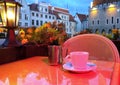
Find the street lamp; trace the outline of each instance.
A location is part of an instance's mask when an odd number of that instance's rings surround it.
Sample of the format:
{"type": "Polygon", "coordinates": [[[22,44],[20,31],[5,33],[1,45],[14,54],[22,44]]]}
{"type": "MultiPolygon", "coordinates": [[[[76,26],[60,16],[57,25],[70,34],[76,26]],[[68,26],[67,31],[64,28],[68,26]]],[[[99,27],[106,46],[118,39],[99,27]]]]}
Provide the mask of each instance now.
{"type": "Polygon", "coordinates": [[[16,40],[15,33],[14,29],[18,26],[19,14],[20,9],[21,5],[22,4],[20,4],[14,0],[0,0],[0,27],[5,28],[7,28],[8,29],[7,34],[7,36],[5,42],[4,41],[3,46],[8,46],[9,47],[14,46],[18,46],[18,44],[16,40]]]}

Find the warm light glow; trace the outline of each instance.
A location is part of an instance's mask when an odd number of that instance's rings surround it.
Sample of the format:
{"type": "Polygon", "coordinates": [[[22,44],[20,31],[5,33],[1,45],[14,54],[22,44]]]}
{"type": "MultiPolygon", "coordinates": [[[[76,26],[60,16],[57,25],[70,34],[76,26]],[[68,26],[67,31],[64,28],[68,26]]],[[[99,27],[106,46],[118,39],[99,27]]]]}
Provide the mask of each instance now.
{"type": "Polygon", "coordinates": [[[17,2],[12,1],[12,2],[8,0],[6,0],[4,3],[4,0],[3,0],[1,1],[0,2],[0,17],[1,19],[0,26],[3,26],[14,27],[18,25],[19,15],[19,8],[22,6],[17,2]]]}
{"type": "MultiPolygon", "coordinates": [[[[1,17],[0,15],[1,21],[0,25],[1,24],[0,26],[6,26],[6,15],[4,11],[0,10],[1,12],[1,17]]],[[[1,7],[1,9],[2,9],[2,8],[1,7]]]]}
{"type": "Polygon", "coordinates": [[[97,8],[95,7],[93,7],[92,10],[97,10],[97,8]]]}
{"type": "Polygon", "coordinates": [[[110,4],[109,7],[111,8],[116,6],[114,4],[110,4]]]}
{"type": "Polygon", "coordinates": [[[91,10],[90,14],[92,18],[96,17],[98,13],[98,11],[96,7],[93,7],[91,10]]]}
{"type": "Polygon", "coordinates": [[[17,46],[19,45],[16,40],[15,31],[14,29],[17,27],[18,21],[17,23],[18,18],[17,20],[18,15],[16,15],[20,12],[16,10],[19,10],[19,7],[21,7],[21,4],[17,2],[15,1],[17,0],[1,0],[0,3],[0,16],[1,20],[0,25],[1,23],[0,27],[9,29],[7,32],[6,40],[5,41],[2,45],[3,46],[10,47],[14,46],[12,47],[17,46]]]}
{"type": "Polygon", "coordinates": [[[7,15],[8,19],[14,19],[15,17],[13,12],[12,11],[8,11],[7,15]]]}
{"type": "Polygon", "coordinates": [[[13,11],[9,9],[7,12],[8,24],[8,26],[13,27],[14,25],[15,16],[13,11]]]}
{"type": "Polygon", "coordinates": [[[116,4],[110,4],[108,10],[106,11],[110,14],[114,14],[113,15],[116,13],[117,9],[115,5],[116,4]]]}

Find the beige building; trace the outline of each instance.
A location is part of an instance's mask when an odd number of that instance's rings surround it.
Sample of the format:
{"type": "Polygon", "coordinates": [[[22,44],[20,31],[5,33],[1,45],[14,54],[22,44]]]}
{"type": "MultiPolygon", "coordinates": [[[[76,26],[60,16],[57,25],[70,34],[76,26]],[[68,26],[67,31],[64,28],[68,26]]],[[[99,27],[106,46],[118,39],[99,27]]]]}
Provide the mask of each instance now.
{"type": "Polygon", "coordinates": [[[88,25],[90,26],[87,26],[91,29],[92,29],[93,32],[97,32],[96,31],[100,33],[104,32],[108,33],[111,32],[112,28],[115,27],[120,29],[120,0],[93,0],[92,6],[89,8],[89,12],[88,25]]]}

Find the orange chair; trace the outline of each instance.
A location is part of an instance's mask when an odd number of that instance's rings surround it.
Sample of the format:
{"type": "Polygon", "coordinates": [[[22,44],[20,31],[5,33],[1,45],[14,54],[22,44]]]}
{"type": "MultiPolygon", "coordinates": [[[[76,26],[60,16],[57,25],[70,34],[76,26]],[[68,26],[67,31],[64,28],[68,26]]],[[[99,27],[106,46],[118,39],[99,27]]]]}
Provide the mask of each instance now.
{"type": "Polygon", "coordinates": [[[120,85],[120,63],[117,63],[116,61],[114,68],[112,76],[112,79],[110,85],[120,85]]]}
{"type": "MultiPolygon", "coordinates": [[[[90,54],[89,58],[91,59],[100,60],[111,61],[118,62],[120,61],[119,58],[119,53],[117,49],[117,48],[112,41],[105,37],[101,35],[95,34],[80,34],[82,35],[78,35],[69,39],[66,41],[65,42],[63,45],[63,48],[67,49],[67,53],[63,53],[63,56],[65,56],[65,54],[68,54],[73,51],[85,51],[89,52],[89,56],[90,54]]],[[[66,52],[66,50],[63,50],[63,52],[66,52]]]]}
{"type": "Polygon", "coordinates": [[[65,56],[71,52],[74,51],[85,51],[89,52],[89,56],[90,54],[89,59],[101,60],[110,61],[116,62],[114,64],[113,71],[111,75],[111,79],[113,80],[110,81],[110,85],[120,85],[120,65],[117,63],[120,63],[119,53],[117,49],[117,48],[112,41],[105,37],[101,35],[95,34],[80,34],[82,35],[78,35],[67,40],[63,45],[63,56],[65,56]]]}

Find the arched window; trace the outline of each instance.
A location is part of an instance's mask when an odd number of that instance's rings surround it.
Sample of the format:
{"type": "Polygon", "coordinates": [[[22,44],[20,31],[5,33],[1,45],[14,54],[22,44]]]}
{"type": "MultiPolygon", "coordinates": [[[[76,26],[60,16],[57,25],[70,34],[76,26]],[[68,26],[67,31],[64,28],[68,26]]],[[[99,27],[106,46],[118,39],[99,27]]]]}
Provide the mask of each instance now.
{"type": "Polygon", "coordinates": [[[108,34],[111,34],[112,32],[112,30],[110,28],[108,31],[108,34]]]}
{"type": "Polygon", "coordinates": [[[99,30],[97,28],[95,31],[96,34],[99,34],[99,30]]]}

